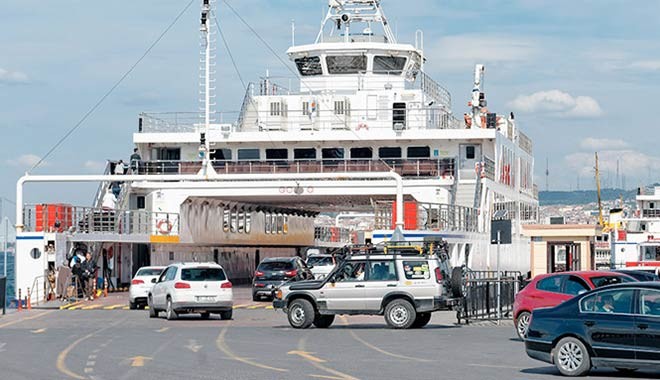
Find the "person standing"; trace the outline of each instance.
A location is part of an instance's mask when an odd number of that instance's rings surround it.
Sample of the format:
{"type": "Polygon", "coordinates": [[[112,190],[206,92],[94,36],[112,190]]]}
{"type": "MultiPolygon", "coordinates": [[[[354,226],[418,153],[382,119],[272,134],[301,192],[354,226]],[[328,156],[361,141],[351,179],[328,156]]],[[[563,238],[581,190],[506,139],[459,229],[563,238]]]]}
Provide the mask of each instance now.
{"type": "Polygon", "coordinates": [[[121,175],[125,174],[125,169],[124,165],[123,160],[120,159],[115,165],[114,172],[115,175],[121,175]]]}
{"type": "Polygon", "coordinates": [[[130,167],[134,173],[138,173],[139,171],[139,165],[142,159],[138,151],[138,148],[134,148],[133,153],[130,157],[130,167]]]}
{"type": "Polygon", "coordinates": [[[87,300],[93,300],[94,283],[96,279],[95,273],[97,268],[96,263],[92,258],[91,252],[87,252],[85,261],[82,265],[82,270],[84,289],[84,295],[87,300]]]}

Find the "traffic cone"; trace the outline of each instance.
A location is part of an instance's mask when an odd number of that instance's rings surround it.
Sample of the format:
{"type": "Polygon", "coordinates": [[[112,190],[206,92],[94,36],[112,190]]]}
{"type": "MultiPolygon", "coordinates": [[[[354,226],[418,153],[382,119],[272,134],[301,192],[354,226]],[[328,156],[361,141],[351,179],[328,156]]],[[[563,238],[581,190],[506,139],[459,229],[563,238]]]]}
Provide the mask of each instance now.
{"type": "Polygon", "coordinates": [[[96,299],[97,297],[97,286],[96,281],[94,281],[92,295],[92,300],[96,299]]]}
{"type": "Polygon", "coordinates": [[[18,312],[22,311],[22,297],[21,290],[19,287],[18,294],[18,305],[17,310],[18,312]]]}
{"type": "Polygon", "coordinates": [[[103,296],[106,297],[108,296],[108,283],[107,278],[104,278],[104,283],[103,296]]]}
{"type": "Polygon", "coordinates": [[[26,302],[27,310],[31,310],[32,309],[31,304],[31,293],[29,289],[28,289],[27,293],[26,302]]]}

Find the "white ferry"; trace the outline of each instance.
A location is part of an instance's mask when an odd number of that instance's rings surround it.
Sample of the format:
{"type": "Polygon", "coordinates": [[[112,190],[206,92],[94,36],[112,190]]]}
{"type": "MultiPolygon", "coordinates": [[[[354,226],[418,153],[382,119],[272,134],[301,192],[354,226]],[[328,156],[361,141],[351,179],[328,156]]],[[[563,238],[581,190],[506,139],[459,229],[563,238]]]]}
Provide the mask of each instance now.
{"type": "Polygon", "coordinates": [[[213,112],[215,24],[210,21],[215,1],[202,0],[202,112],[198,113],[142,113],[133,140],[142,159],[117,175],[114,163],[109,163],[103,176],[24,176],[18,183],[17,231],[17,288],[38,288],[45,269],[66,264],[66,257],[80,242],[97,257],[102,271],[115,283],[127,283],[140,266],[192,260],[221,262],[232,279],[248,280],[259,261],[268,256],[301,254],[309,246],[337,246],[351,242],[351,235],[337,228],[315,228],[314,219],[319,213],[366,212],[375,214],[372,244],[391,239],[396,228],[409,240],[421,240],[428,236],[446,238],[450,244],[453,266],[465,265],[476,270],[496,269],[496,250],[490,239],[490,221],[496,211],[505,209],[513,225],[513,243],[502,248],[501,269],[525,272],[529,270],[529,240],[522,235],[521,224],[538,222],[538,195],[533,180],[532,142],[516,125],[513,114],[503,115],[489,111],[482,87],[485,67],[477,64],[472,81],[466,81],[466,97],[458,102],[469,106],[454,113],[450,93],[423,71],[426,64],[421,31],[414,44],[398,43],[378,0],[331,0],[316,42],[287,49],[300,87],[295,88],[267,77],[247,87],[240,112],[232,115],[213,112]],[[43,181],[100,181],[92,208],[68,205],[23,205],[22,184],[43,181]],[[102,207],[105,194],[113,189],[112,182],[121,183],[117,204],[112,210],[102,207]]]}

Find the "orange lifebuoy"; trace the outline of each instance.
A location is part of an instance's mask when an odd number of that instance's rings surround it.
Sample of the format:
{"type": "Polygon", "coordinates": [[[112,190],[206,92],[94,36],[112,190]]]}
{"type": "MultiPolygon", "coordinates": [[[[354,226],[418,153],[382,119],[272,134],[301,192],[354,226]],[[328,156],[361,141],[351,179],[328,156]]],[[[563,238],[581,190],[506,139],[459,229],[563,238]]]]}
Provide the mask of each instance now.
{"type": "Polygon", "coordinates": [[[158,232],[165,235],[169,234],[172,230],[172,224],[169,220],[165,219],[161,219],[157,224],[157,228],[158,232]]]}
{"type": "Polygon", "coordinates": [[[356,129],[356,130],[360,131],[358,130],[364,129],[369,130],[368,124],[364,123],[359,123],[356,129]]]}

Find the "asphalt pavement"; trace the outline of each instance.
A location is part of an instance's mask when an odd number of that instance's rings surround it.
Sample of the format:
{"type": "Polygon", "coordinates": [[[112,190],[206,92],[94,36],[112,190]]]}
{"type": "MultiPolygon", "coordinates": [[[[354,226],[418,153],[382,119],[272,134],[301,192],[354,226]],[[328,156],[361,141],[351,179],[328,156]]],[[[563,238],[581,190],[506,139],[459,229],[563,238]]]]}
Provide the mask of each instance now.
{"type": "MultiPolygon", "coordinates": [[[[412,330],[392,330],[387,328],[382,317],[338,317],[330,328],[301,330],[291,329],[283,312],[265,308],[270,304],[248,302],[238,305],[232,321],[221,321],[216,315],[210,320],[201,320],[197,315],[183,316],[177,321],[148,318],[147,311],[97,307],[89,309],[59,310],[34,310],[0,317],[0,380],[43,379],[89,379],[93,380],[166,379],[407,379],[421,378],[473,380],[496,379],[546,379],[561,378],[553,366],[528,358],[510,323],[503,326],[489,325],[456,326],[453,313],[436,313],[427,328],[412,330]]],[[[588,379],[604,379],[623,378],[615,370],[596,370],[588,379]]],[[[627,378],[660,378],[658,372],[641,372],[627,378]]],[[[237,298],[242,301],[246,296],[237,288],[237,298]]]]}

